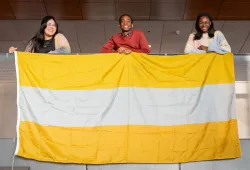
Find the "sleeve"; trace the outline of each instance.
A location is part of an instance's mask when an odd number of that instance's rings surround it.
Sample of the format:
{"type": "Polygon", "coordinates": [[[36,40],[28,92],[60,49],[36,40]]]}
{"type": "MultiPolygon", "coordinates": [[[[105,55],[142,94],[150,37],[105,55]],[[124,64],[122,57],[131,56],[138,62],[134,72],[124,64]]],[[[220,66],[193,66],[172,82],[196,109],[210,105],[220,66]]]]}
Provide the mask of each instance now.
{"type": "Polygon", "coordinates": [[[209,43],[208,50],[208,51],[213,52],[215,52],[221,54],[229,53],[231,52],[231,48],[222,32],[220,31],[216,31],[215,34],[215,36],[213,41],[210,45],[209,43]]]}
{"type": "Polygon", "coordinates": [[[197,49],[196,47],[195,49],[194,42],[194,34],[193,33],[191,34],[190,35],[186,44],[184,51],[184,53],[188,54],[191,53],[206,53],[206,51],[197,49]]]}
{"type": "Polygon", "coordinates": [[[25,52],[33,52],[34,51],[33,46],[32,40],[30,40],[25,49],[25,52]]]}
{"type": "Polygon", "coordinates": [[[148,43],[148,42],[143,32],[141,32],[140,35],[139,44],[140,42],[140,49],[134,49],[133,52],[146,53],[150,53],[150,49],[148,43]]]}
{"type": "Polygon", "coordinates": [[[115,44],[113,40],[113,35],[104,45],[101,50],[101,53],[112,53],[117,52],[113,49],[115,48],[115,44]]]}
{"type": "Polygon", "coordinates": [[[54,51],[48,52],[51,53],[63,54],[67,54],[71,53],[71,49],[68,41],[64,35],[60,33],[58,33],[55,37],[55,47],[56,45],[55,49],[56,48],[54,51]]]}

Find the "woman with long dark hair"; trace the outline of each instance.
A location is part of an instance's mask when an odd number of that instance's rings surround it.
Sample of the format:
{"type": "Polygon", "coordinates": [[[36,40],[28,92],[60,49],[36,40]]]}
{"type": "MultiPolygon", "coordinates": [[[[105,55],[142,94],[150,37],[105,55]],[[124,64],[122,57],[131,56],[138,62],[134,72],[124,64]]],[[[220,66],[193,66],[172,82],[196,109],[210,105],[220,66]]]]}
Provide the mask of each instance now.
{"type": "MultiPolygon", "coordinates": [[[[45,16],[41,22],[41,25],[39,30],[33,38],[31,39],[26,47],[25,52],[38,53],[70,53],[71,51],[68,41],[64,35],[60,33],[58,33],[58,25],[56,22],[55,18],[52,16],[45,16]]],[[[14,47],[10,47],[9,49],[9,53],[12,53],[18,49],[14,47]]]]}
{"type": "Polygon", "coordinates": [[[212,52],[224,54],[225,53],[231,52],[231,48],[221,31],[217,30],[214,29],[214,27],[212,19],[209,14],[204,13],[199,15],[198,15],[195,26],[196,32],[191,34],[190,35],[184,50],[185,53],[199,53],[212,52]]]}

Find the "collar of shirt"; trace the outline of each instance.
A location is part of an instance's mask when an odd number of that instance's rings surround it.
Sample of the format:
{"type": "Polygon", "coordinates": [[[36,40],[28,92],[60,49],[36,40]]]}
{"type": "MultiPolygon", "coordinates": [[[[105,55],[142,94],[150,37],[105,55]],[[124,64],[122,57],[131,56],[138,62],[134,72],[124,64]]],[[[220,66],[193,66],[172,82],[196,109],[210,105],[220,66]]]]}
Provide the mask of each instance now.
{"type": "Polygon", "coordinates": [[[127,35],[124,35],[122,32],[122,37],[127,37],[131,35],[132,33],[132,29],[130,32],[129,31],[127,35]]]}

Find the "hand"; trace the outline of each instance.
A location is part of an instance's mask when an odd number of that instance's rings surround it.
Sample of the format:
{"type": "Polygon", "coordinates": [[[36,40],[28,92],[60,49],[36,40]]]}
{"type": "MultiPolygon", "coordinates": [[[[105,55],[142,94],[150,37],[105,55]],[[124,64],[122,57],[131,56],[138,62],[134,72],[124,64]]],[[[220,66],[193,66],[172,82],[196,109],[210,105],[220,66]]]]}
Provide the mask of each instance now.
{"type": "Polygon", "coordinates": [[[51,51],[47,53],[53,54],[57,54],[56,53],[55,51],[51,51]]]}
{"type": "Polygon", "coordinates": [[[130,49],[124,47],[120,47],[117,51],[118,51],[118,53],[122,54],[123,53],[128,54],[132,52],[130,49]]]}
{"type": "Polygon", "coordinates": [[[125,47],[121,47],[116,51],[121,54],[125,52],[124,51],[127,49],[125,47]]]}
{"type": "Polygon", "coordinates": [[[18,49],[15,47],[10,47],[9,49],[9,53],[12,53],[18,49]]]}
{"type": "Polygon", "coordinates": [[[127,49],[123,52],[126,54],[130,54],[132,51],[129,49],[127,49]]]}
{"type": "Polygon", "coordinates": [[[202,50],[207,51],[208,49],[208,47],[202,45],[197,48],[200,50],[202,50]]]}

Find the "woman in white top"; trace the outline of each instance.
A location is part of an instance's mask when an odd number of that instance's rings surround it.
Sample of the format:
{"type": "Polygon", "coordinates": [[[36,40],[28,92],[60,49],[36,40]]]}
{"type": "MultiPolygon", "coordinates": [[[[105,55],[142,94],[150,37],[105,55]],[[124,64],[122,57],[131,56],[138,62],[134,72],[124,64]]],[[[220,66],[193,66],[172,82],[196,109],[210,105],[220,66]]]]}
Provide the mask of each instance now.
{"type": "Polygon", "coordinates": [[[214,27],[212,19],[208,14],[205,13],[198,15],[195,26],[196,30],[196,33],[191,33],[185,47],[184,53],[200,53],[213,52],[222,54],[231,52],[231,48],[221,31],[217,30],[214,29],[214,27]]]}
{"type": "MultiPolygon", "coordinates": [[[[45,16],[42,21],[39,29],[35,36],[30,40],[26,47],[25,52],[38,53],[51,53],[66,54],[71,53],[71,49],[68,41],[64,35],[58,32],[58,25],[54,17],[52,16],[45,16]]],[[[15,47],[10,47],[9,49],[9,53],[12,53],[18,49],[15,47]]]]}

